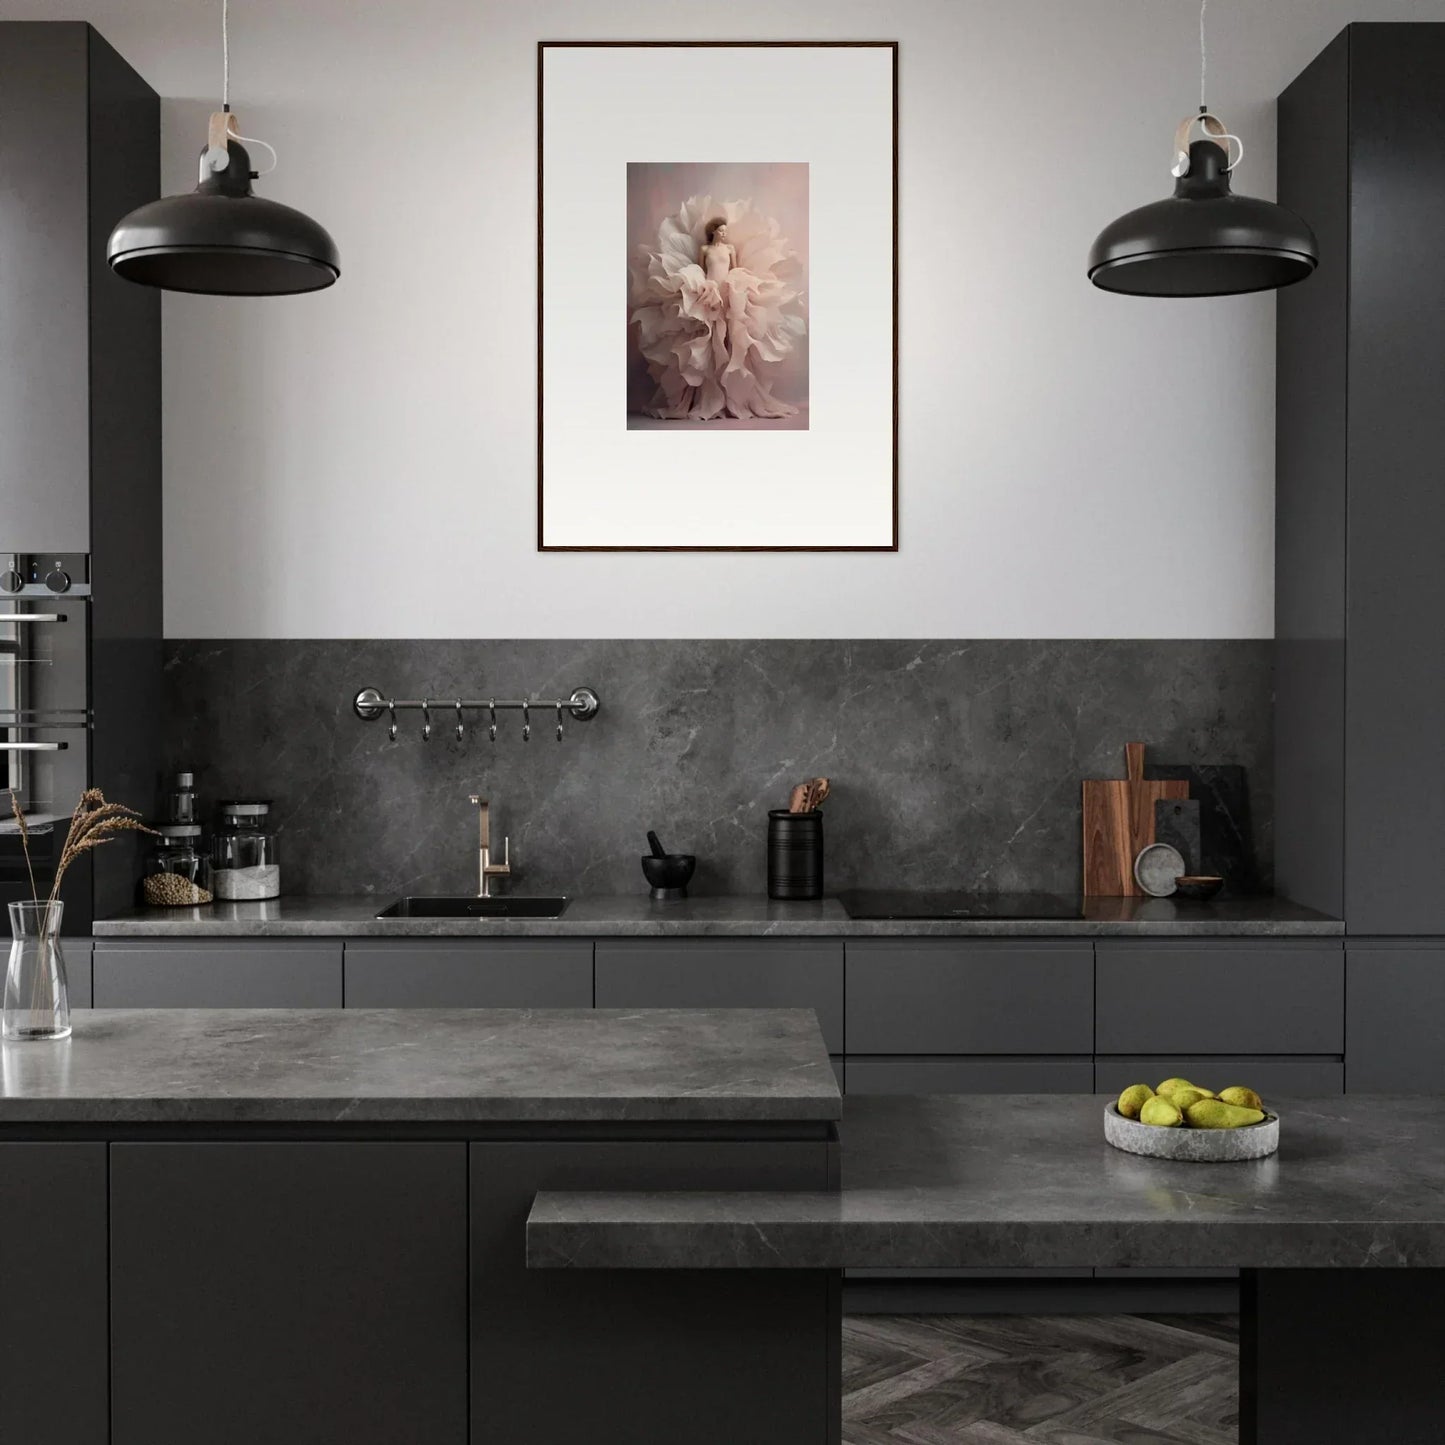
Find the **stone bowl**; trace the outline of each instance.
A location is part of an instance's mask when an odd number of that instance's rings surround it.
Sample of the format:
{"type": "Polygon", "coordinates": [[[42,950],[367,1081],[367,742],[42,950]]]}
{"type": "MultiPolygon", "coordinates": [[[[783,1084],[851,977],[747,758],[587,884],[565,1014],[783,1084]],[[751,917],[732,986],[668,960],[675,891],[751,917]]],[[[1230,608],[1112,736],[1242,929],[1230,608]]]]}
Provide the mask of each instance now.
{"type": "Polygon", "coordinates": [[[1261,1123],[1233,1129],[1202,1129],[1146,1125],[1121,1115],[1113,1102],[1105,1107],[1104,1122],[1105,1139],[1111,1145],[1124,1151],[1148,1157],[1185,1162],[1236,1162],[1263,1158],[1276,1153],[1279,1142],[1279,1116],[1268,1112],[1261,1123]]]}

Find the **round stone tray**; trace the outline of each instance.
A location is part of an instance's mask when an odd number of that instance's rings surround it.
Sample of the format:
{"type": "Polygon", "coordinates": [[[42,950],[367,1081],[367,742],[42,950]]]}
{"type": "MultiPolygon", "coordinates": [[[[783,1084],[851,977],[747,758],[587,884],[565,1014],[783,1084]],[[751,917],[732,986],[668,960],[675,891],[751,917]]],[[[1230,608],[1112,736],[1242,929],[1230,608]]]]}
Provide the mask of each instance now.
{"type": "Polygon", "coordinates": [[[1279,1117],[1269,1112],[1261,1123],[1233,1129],[1203,1129],[1146,1125],[1122,1116],[1113,1102],[1105,1107],[1104,1127],[1106,1142],[1124,1151],[1155,1158],[1189,1162],[1232,1162],[1264,1158],[1278,1151],[1279,1117]]]}

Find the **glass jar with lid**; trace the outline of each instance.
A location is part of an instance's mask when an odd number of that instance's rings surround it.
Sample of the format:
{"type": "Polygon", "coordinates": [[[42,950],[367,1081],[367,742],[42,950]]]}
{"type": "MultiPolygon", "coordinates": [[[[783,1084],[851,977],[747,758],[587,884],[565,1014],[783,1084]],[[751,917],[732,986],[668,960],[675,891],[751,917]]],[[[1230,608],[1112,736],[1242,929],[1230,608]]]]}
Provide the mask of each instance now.
{"type": "Polygon", "coordinates": [[[241,799],[218,803],[220,821],[211,846],[211,888],[217,898],[235,901],[252,901],[278,897],[281,891],[280,872],[276,837],[269,829],[270,801],[241,799]]]}
{"type": "Polygon", "coordinates": [[[141,883],[141,899],[148,906],[168,907],[193,906],[212,902],[213,894],[208,887],[209,859],[201,844],[202,827],[198,824],[161,823],[155,826],[155,832],[159,835],[147,860],[141,883]]]}

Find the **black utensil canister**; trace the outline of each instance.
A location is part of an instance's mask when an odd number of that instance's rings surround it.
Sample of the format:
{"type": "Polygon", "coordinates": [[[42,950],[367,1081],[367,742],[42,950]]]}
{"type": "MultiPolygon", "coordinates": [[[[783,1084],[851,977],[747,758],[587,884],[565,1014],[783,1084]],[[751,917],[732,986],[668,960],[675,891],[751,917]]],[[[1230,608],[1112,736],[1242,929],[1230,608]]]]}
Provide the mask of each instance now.
{"type": "Polygon", "coordinates": [[[795,813],[781,809],[768,811],[768,897],[779,900],[820,899],[823,893],[824,849],[821,811],[795,813]]]}

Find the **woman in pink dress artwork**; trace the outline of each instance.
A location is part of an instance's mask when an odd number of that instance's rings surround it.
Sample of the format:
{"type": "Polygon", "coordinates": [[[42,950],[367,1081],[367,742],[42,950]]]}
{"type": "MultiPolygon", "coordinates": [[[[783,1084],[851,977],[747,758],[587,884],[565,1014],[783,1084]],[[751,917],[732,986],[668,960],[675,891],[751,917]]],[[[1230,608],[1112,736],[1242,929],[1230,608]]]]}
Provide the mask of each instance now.
{"type": "Polygon", "coordinates": [[[710,196],[693,196],[660,226],[655,246],[639,245],[630,266],[629,319],[638,325],[640,349],[656,387],[648,414],[666,420],[775,419],[795,416],[800,408],[773,395],[765,378],[768,366],[788,356],[804,332],[800,259],[773,219],[757,213],[749,200],[715,203],[710,196]]]}

